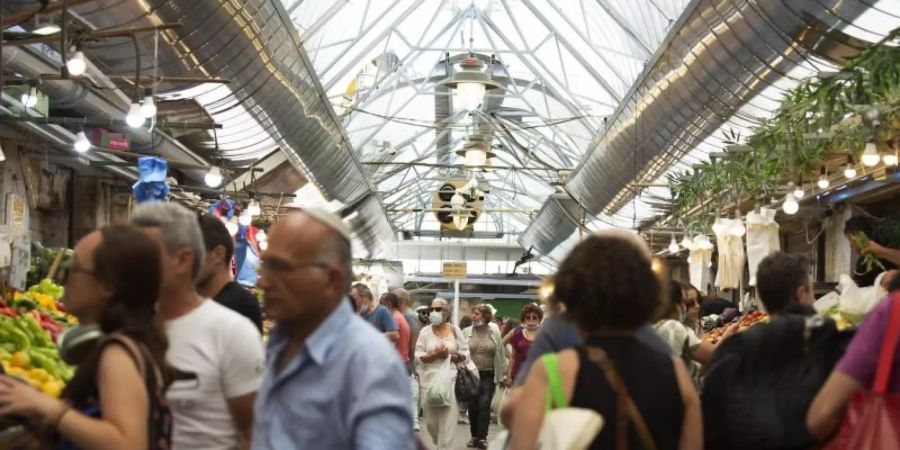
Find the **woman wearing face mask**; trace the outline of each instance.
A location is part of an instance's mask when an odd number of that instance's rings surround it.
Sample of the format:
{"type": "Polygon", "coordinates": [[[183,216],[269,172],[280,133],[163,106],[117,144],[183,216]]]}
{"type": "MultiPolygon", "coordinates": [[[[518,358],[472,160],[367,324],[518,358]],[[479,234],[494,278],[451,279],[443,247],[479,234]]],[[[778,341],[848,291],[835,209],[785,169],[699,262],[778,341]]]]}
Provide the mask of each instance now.
{"type": "Polygon", "coordinates": [[[490,325],[493,317],[490,307],[484,305],[479,305],[474,308],[472,317],[473,325],[462,330],[468,344],[472,359],[478,370],[480,382],[479,395],[468,403],[471,439],[466,446],[472,448],[487,449],[487,436],[491,415],[491,404],[497,384],[503,383],[506,372],[506,359],[501,337],[499,331],[490,325]]]}
{"type": "Polygon", "coordinates": [[[447,301],[437,297],[432,303],[429,319],[430,324],[421,330],[416,344],[415,357],[420,377],[420,385],[422,392],[429,392],[434,374],[442,368],[449,357],[451,364],[451,379],[449,389],[451,393],[451,404],[443,406],[432,406],[423,400],[423,420],[437,450],[449,450],[458,448],[453,444],[458,415],[459,405],[453,393],[457,373],[456,364],[464,362],[469,356],[469,348],[461,330],[450,322],[451,313],[447,301]]]}
{"type": "Polygon", "coordinates": [[[507,380],[515,380],[523,363],[527,358],[528,352],[532,343],[537,335],[540,324],[543,318],[543,310],[537,305],[532,303],[524,306],[522,310],[521,317],[522,326],[516,329],[504,338],[504,344],[509,343],[512,348],[510,356],[512,363],[508,369],[507,380]]]}

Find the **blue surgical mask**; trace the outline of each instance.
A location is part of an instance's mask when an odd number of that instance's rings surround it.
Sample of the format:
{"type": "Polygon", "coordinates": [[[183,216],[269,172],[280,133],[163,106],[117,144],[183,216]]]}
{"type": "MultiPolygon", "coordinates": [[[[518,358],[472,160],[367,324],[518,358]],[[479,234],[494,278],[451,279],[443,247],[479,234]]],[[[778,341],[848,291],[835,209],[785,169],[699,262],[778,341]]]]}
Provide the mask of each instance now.
{"type": "Polygon", "coordinates": [[[429,318],[431,324],[434,325],[441,325],[444,321],[442,313],[435,311],[430,313],[429,318]]]}

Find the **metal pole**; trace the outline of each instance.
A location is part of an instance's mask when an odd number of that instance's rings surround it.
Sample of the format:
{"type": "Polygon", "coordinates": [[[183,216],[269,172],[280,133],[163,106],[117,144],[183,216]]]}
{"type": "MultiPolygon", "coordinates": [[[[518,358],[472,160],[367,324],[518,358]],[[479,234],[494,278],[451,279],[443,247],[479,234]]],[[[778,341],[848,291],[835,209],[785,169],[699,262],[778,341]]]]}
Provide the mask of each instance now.
{"type": "Polygon", "coordinates": [[[460,295],[460,282],[457,278],[454,282],[454,297],[452,311],[452,320],[454,326],[458,326],[459,322],[460,295]]]}

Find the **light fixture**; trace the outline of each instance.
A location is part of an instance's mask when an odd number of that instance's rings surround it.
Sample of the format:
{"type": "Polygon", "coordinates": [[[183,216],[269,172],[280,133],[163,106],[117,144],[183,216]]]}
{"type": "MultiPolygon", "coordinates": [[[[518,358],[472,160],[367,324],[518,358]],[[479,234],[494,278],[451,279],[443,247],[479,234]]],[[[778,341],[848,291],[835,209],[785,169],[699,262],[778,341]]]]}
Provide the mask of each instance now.
{"type": "Polygon", "coordinates": [[[70,59],[66,62],[66,66],[68,71],[70,75],[79,76],[84,74],[86,70],[86,63],[84,53],[80,50],[76,50],[70,59]]]}
{"type": "Polygon", "coordinates": [[[878,153],[876,144],[873,142],[868,142],[865,146],[865,148],[861,158],[861,161],[864,166],[871,167],[876,166],[879,162],[881,158],[878,153]]]}
{"type": "Polygon", "coordinates": [[[32,31],[32,33],[45,36],[61,32],[60,26],[53,21],[53,17],[51,15],[43,14],[35,14],[35,25],[32,31]]]}
{"type": "Polygon", "coordinates": [[[687,233],[685,233],[682,240],[680,244],[685,250],[690,250],[693,245],[693,242],[690,237],[687,233]]]}
{"type": "Polygon", "coordinates": [[[724,223],[722,218],[718,217],[717,217],[712,227],[713,233],[718,236],[719,235],[723,234],[727,229],[727,225],[724,223]]]}
{"type": "Polygon", "coordinates": [[[445,84],[456,90],[456,97],[459,107],[470,111],[476,109],[483,101],[486,91],[497,87],[497,85],[491,82],[484,63],[473,55],[469,55],[459,64],[459,68],[455,70],[452,76],[445,84]]]}
{"type": "Polygon", "coordinates": [[[798,183],[794,188],[792,192],[793,196],[797,199],[801,199],[805,196],[805,192],[802,186],[802,184],[798,183]]]}
{"type": "Polygon", "coordinates": [[[140,113],[145,119],[150,119],[156,116],[157,112],[157,108],[155,104],[152,92],[149,88],[145,92],[145,96],[141,103],[140,108],[140,113]]]}
{"type": "Polygon", "coordinates": [[[892,152],[894,153],[889,152],[882,155],[882,159],[885,165],[890,166],[894,166],[898,165],[898,156],[896,151],[892,152]]]}
{"type": "Polygon", "coordinates": [[[853,162],[848,162],[848,163],[845,168],[843,173],[845,177],[845,178],[850,179],[855,178],[857,175],[857,171],[855,167],[852,163],[853,162]]]}
{"type": "Polygon", "coordinates": [[[38,92],[36,86],[31,85],[25,93],[23,93],[20,99],[22,104],[27,108],[33,108],[37,105],[38,101],[38,92]]]}
{"type": "Polygon", "coordinates": [[[680,247],[677,241],[676,240],[674,233],[673,233],[671,237],[671,240],[668,249],[671,254],[676,254],[680,251],[680,247]]]}
{"type": "Polygon", "coordinates": [[[218,166],[212,166],[205,176],[204,180],[207,186],[213,188],[220,186],[223,180],[223,176],[221,170],[218,166]]]}
{"type": "Polygon", "coordinates": [[[143,126],[146,120],[146,119],[141,112],[141,108],[140,104],[136,103],[132,103],[126,116],[125,121],[128,126],[132,128],[137,128],[143,126]]]}
{"type": "Polygon", "coordinates": [[[73,146],[75,151],[79,153],[84,153],[90,150],[91,146],[91,143],[83,130],[77,133],[73,146]]]}
{"type": "Polygon", "coordinates": [[[475,168],[487,166],[490,159],[496,156],[490,149],[489,145],[484,136],[478,135],[473,135],[468,137],[468,143],[460,150],[455,153],[463,157],[464,160],[463,165],[468,168],[475,168]]]}
{"type": "Polygon", "coordinates": [[[820,176],[817,182],[817,186],[821,189],[826,189],[830,186],[830,182],[827,176],[826,170],[824,166],[821,169],[820,176]]]}
{"type": "Polygon", "coordinates": [[[261,207],[259,202],[255,199],[251,199],[248,204],[246,212],[252,216],[257,216],[261,214],[261,207]]]}
{"type": "Polygon", "coordinates": [[[792,193],[789,193],[785,196],[785,200],[782,206],[782,210],[783,210],[785,214],[792,215],[797,213],[799,209],[799,204],[794,197],[792,193]]]}

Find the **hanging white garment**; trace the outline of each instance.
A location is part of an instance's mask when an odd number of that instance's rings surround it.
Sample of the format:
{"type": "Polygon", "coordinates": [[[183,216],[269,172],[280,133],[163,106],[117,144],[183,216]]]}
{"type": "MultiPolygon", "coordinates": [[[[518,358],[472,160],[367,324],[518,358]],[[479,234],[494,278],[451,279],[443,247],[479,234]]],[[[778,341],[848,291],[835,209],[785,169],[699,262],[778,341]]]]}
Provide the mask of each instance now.
{"type": "Polygon", "coordinates": [[[762,259],[771,254],[780,250],[780,243],[778,234],[779,226],[775,221],[776,210],[761,207],[759,212],[754,210],[747,214],[746,219],[747,226],[746,249],[748,263],[749,277],[749,286],[756,286],[756,274],[758,266],[762,259]]]}
{"type": "Polygon", "coordinates": [[[742,236],[746,233],[746,229],[741,219],[722,219],[723,224],[725,225],[719,234],[717,234],[717,246],[719,251],[718,266],[718,270],[716,280],[716,285],[721,289],[735,289],[739,287],[742,275],[745,258],[745,254],[742,241],[742,236]]]}
{"type": "Polygon", "coordinates": [[[699,289],[703,295],[708,294],[708,287],[711,280],[710,268],[713,245],[705,235],[695,236],[692,242],[688,259],[690,280],[691,284],[699,289]]]}

